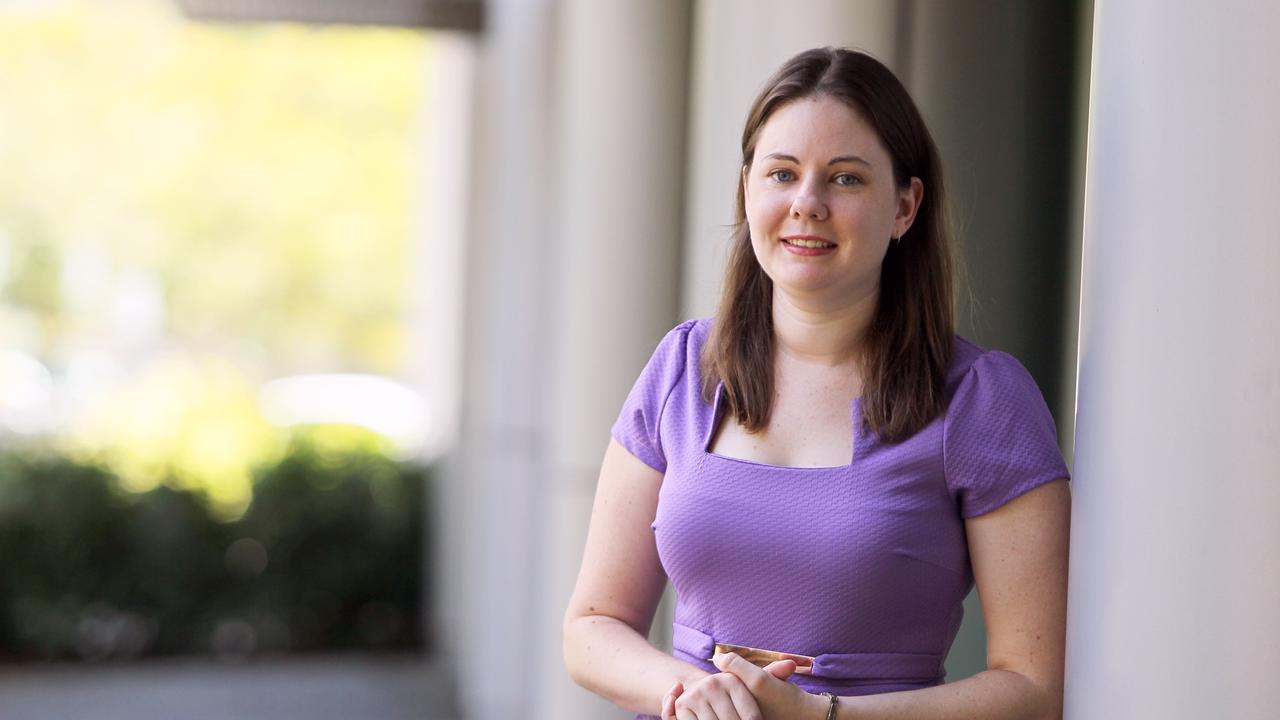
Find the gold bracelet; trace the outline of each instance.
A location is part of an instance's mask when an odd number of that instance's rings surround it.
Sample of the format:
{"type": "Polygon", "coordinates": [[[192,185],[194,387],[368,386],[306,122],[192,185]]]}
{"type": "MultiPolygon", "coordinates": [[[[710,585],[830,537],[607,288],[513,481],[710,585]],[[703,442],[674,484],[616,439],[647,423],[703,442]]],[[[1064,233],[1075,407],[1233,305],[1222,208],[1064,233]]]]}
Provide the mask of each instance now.
{"type": "Polygon", "coordinates": [[[828,692],[822,692],[821,695],[830,699],[830,704],[826,720],[835,720],[837,711],[838,702],[838,698],[834,693],[828,692]]]}

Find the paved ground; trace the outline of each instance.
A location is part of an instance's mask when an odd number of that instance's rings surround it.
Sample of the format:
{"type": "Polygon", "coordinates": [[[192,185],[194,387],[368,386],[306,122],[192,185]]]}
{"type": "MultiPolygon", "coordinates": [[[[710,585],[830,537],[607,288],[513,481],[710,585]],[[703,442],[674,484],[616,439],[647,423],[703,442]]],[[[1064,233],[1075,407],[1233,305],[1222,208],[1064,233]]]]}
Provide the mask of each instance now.
{"type": "Polygon", "coordinates": [[[185,659],[112,666],[53,665],[0,667],[0,720],[244,720],[456,720],[451,697],[449,676],[441,663],[414,656],[329,656],[225,665],[210,661],[185,659]]]}

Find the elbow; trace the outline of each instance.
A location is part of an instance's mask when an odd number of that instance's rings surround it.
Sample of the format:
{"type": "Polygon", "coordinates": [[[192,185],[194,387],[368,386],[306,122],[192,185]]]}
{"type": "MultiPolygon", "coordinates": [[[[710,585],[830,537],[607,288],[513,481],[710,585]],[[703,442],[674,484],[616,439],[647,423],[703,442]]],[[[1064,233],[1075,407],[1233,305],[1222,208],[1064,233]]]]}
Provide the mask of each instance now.
{"type": "Polygon", "coordinates": [[[1063,720],[1064,711],[1063,688],[1059,685],[1055,690],[1051,690],[1046,701],[1046,709],[1042,716],[1047,720],[1063,720]]]}
{"type": "Polygon", "coordinates": [[[562,659],[564,667],[571,680],[580,687],[584,687],[584,667],[582,647],[578,622],[580,618],[566,614],[562,627],[562,659]]]}
{"type": "Polygon", "coordinates": [[[1060,687],[1057,691],[1049,691],[1042,694],[1038,707],[1042,709],[1036,714],[1037,719],[1042,720],[1062,720],[1062,692],[1060,687]]]}
{"type": "Polygon", "coordinates": [[[562,659],[564,667],[571,680],[577,685],[593,693],[600,694],[604,691],[600,686],[600,666],[599,649],[602,643],[600,633],[602,617],[597,615],[567,615],[562,626],[562,659]]]}
{"type": "Polygon", "coordinates": [[[1033,678],[1027,679],[1037,690],[1039,712],[1035,716],[1044,720],[1062,720],[1064,712],[1064,687],[1061,676],[1054,678],[1037,680],[1033,678]]]}
{"type": "Polygon", "coordinates": [[[1045,681],[1023,676],[1028,684],[1033,690],[1035,712],[1032,717],[1036,720],[1063,720],[1064,692],[1063,684],[1059,681],[1045,681]]]}
{"type": "Polygon", "coordinates": [[[1064,687],[1061,677],[1039,677],[1007,667],[988,668],[1010,674],[1019,680],[1024,689],[1022,693],[1023,699],[1020,705],[1023,709],[1019,714],[1031,720],[1062,720],[1064,712],[1064,687]]]}

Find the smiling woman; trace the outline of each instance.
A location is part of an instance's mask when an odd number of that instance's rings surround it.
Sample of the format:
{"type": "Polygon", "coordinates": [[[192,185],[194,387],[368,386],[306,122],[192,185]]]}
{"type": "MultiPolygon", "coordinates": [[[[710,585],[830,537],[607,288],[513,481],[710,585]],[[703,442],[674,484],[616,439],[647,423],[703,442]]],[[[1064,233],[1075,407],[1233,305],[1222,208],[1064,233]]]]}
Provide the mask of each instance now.
{"type": "Polygon", "coordinates": [[[781,298],[802,297],[832,308],[873,308],[878,292],[880,267],[891,238],[898,238],[910,227],[922,196],[922,182],[913,176],[901,189],[895,180],[891,158],[872,127],[844,102],[822,96],[795,101],[779,109],[760,133],[757,152],[763,158],[744,168],[743,190],[752,248],[762,270],[778,285],[788,289],[781,298]]]}
{"type": "Polygon", "coordinates": [[[911,99],[890,70],[862,52],[827,48],[804,52],[783,65],[754,103],[743,132],[737,225],[718,316],[681,323],[662,340],[622,407],[601,469],[584,558],[564,625],[565,663],[576,682],[625,708],[670,719],[799,718],[1052,718],[1061,715],[1069,494],[1052,418],[1030,374],[1010,355],[986,351],[955,334],[951,249],[938,152],[911,99]],[[963,618],[963,600],[976,582],[988,620],[988,670],[944,687],[946,656],[963,618]],[[655,650],[643,637],[667,578],[677,592],[672,657],[655,650]]]}

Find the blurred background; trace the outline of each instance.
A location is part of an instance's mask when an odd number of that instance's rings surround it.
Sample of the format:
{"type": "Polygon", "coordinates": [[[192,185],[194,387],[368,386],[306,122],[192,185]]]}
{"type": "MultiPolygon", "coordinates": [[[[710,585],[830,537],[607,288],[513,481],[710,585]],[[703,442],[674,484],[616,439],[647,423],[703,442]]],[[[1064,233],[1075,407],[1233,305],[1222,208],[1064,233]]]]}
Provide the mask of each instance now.
{"type": "MultiPolygon", "coordinates": [[[[784,59],[810,46],[841,45],[867,49],[895,69],[916,98],[942,151],[967,273],[960,309],[963,335],[1014,354],[1033,372],[1056,414],[1066,456],[1071,456],[1091,2],[763,0],[0,0],[0,687],[5,717],[626,717],[568,682],[559,661],[560,618],[576,573],[600,457],[617,409],[658,339],[679,320],[712,314],[732,219],[741,126],[753,94],[784,59]]],[[[981,610],[973,596],[947,671],[953,681],[986,667],[981,610]]],[[[653,642],[669,644],[670,597],[654,623],[653,642]]]]}
{"type": "MultiPolygon", "coordinates": [[[[290,22],[235,22],[158,0],[0,2],[0,559],[0,674],[32,689],[31,712],[59,713],[56,694],[32,682],[36,666],[83,688],[80,709],[103,703],[90,697],[105,676],[70,671],[135,666],[142,680],[194,658],[225,669],[313,657],[318,673],[393,658],[392,674],[417,674],[432,645],[425,531],[432,466],[447,442],[422,377],[432,365],[423,356],[422,155],[429,119],[430,34],[419,28],[290,22]],[[344,653],[360,661],[319,660],[344,653]]],[[[120,695],[147,696],[112,677],[120,695]]]]}

